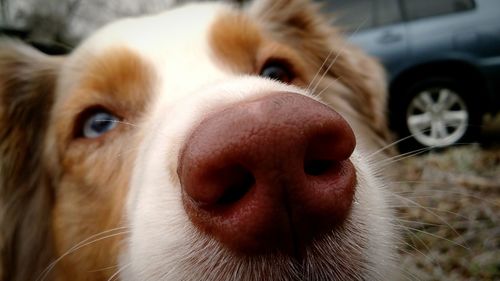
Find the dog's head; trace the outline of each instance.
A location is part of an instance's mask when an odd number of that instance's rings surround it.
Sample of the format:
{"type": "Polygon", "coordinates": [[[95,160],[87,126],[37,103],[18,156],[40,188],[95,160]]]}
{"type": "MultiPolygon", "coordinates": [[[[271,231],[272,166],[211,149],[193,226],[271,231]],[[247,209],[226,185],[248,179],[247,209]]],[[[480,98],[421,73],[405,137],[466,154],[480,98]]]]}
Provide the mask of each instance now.
{"type": "Polygon", "coordinates": [[[47,57],[18,42],[4,41],[0,44],[0,201],[2,268],[5,280],[55,279],[60,280],[105,280],[114,274],[124,280],[385,280],[393,269],[393,232],[383,186],[370,165],[370,153],[381,144],[386,133],[384,116],[385,94],[383,73],[377,63],[344,41],[338,32],[322,20],[315,5],[303,0],[273,1],[262,0],[240,10],[224,4],[194,4],[156,15],[119,21],[100,30],[67,57],[47,57]]]}

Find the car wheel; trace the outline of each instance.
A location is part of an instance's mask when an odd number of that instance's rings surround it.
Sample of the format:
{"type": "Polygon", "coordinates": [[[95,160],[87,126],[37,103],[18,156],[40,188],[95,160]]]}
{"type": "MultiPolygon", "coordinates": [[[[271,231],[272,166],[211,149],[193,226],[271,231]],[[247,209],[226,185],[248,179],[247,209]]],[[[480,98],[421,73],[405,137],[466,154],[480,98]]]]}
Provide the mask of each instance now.
{"type": "Polygon", "coordinates": [[[469,143],[479,138],[480,126],[482,115],[476,104],[471,97],[470,88],[453,79],[440,79],[431,79],[415,83],[405,91],[399,102],[393,103],[392,108],[393,115],[391,119],[400,138],[399,148],[401,152],[415,151],[426,147],[430,150],[464,143],[469,143]]]}

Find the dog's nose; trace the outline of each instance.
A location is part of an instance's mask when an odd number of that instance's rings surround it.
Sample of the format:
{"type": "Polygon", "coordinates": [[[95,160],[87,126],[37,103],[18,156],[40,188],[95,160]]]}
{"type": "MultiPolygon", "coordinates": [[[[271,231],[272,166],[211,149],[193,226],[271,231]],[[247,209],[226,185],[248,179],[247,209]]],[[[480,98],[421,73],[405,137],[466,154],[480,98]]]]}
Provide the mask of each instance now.
{"type": "Polygon", "coordinates": [[[291,93],[275,93],[266,97],[237,104],[206,117],[192,132],[180,154],[178,173],[183,189],[183,204],[191,221],[204,233],[214,238],[231,250],[244,254],[262,254],[278,250],[287,254],[296,254],[301,251],[313,240],[341,225],[351,211],[356,179],[355,170],[349,158],[355,146],[355,137],[347,122],[337,113],[328,107],[303,95],[291,93]]]}

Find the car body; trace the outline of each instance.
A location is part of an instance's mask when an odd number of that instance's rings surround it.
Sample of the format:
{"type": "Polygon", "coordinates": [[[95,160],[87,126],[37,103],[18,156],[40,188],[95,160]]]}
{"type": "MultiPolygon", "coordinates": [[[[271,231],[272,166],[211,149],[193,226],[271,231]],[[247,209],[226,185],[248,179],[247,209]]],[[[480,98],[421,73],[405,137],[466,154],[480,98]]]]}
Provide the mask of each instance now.
{"type": "Polygon", "coordinates": [[[400,148],[405,151],[421,148],[433,148],[474,141],[478,139],[482,118],[485,113],[497,113],[500,108],[500,0],[446,0],[432,1],[410,0],[332,0],[323,2],[325,11],[333,13],[336,23],[346,27],[351,41],[380,59],[386,68],[388,74],[390,97],[388,104],[388,112],[391,125],[400,138],[410,137],[400,143],[400,148]]]}

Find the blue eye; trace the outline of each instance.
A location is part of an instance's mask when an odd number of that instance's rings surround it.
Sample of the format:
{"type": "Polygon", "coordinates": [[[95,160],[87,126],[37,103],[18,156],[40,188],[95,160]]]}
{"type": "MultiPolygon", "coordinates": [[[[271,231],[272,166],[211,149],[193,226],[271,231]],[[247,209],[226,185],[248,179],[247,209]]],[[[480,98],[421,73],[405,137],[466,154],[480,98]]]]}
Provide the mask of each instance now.
{"type": "Polygon", "coordinates": [[[81,135],[85,138],[96,138],[115,128],[118,124],[119,118],[105,111],[98,111],[86,118],[83,124],[82,133],[81,135]]]}

